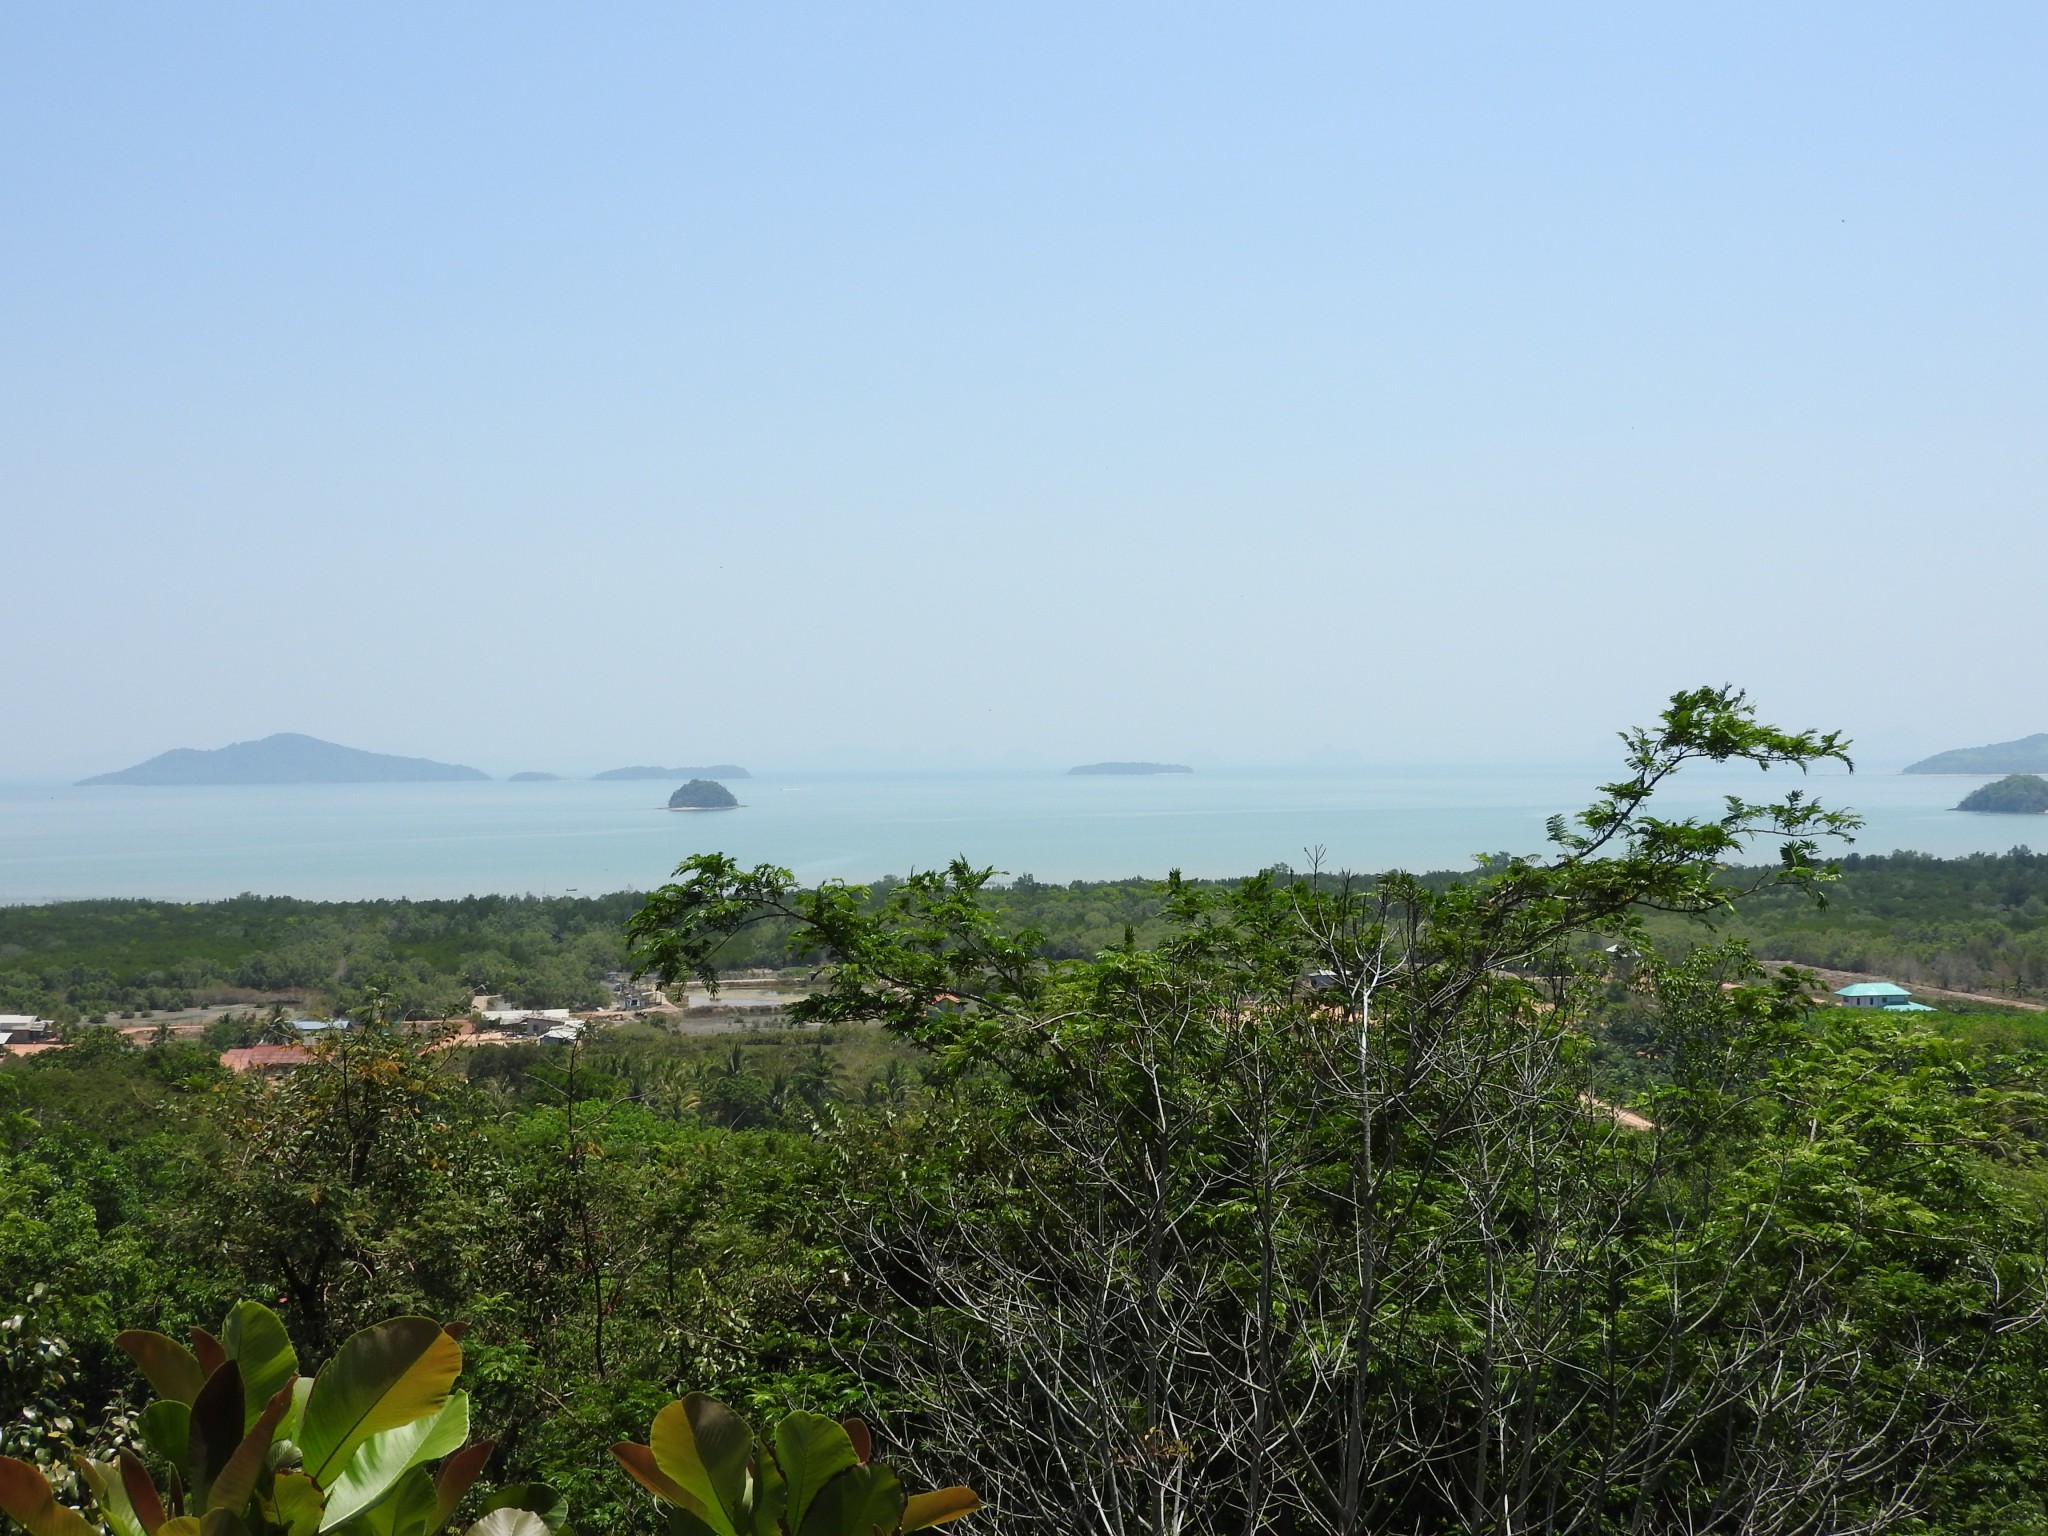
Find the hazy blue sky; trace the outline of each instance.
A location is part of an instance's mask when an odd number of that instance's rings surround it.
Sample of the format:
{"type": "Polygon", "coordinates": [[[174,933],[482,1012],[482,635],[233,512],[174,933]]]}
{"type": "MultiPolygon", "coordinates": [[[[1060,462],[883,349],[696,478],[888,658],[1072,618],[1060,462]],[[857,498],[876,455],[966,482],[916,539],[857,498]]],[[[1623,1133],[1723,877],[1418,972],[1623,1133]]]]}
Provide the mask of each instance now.
{"type": "Polygon", "coordinates": [[[1847,726],[1883,756],[2048,730],[2041,655],[2048,570],[2048,7],[2014,5],[900,4],[18,4],[0,10],[0,778],[67,776],[282,729],[505,770],[731,758],[758,765],[1164,756],[1192,762],[1585,756],[1679,685],[1734,679],[1786,721],[1847,726]]]}

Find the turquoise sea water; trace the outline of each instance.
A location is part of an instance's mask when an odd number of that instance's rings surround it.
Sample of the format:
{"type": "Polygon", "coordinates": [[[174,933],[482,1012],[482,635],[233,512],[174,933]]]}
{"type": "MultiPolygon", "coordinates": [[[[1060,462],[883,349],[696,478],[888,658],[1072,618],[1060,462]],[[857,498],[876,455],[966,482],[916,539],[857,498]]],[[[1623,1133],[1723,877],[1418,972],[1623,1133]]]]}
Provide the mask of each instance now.
{"type": "MultiPolygon", "coordinates": [[[[173,788],[0,787],[0,902],[115,896],[200,900],[248,891],[315,898],[444,897],[475,893],[592,893],[657,884],[686,854],[711,849],[791,867],[801,879],[866,878],[936,865],[956,854],[1044,880],[1160,875],[1173,866],[1200,877],[1240,875],[1277,862],[1302,865],[1306,848],[1324,846],[1330,865],[1362,870],[1462,868],[1479,852],[1540,850],[1545,816],[1585,805],[1603,774],[1599,769],[1388,771],[1229,770],[1141,778],[1075,777],[1048,772],[772,774],[733,784],[744,808],[716,813],[668,813],[665,782],[591,782],[173,788]]],[[[1908,848],[1944,855],[2048,844],[2048,818],[1975,815],[1947,810],[1980,779],[1836,773],[1804,781],[1828,801],[1857,807],[1871,823],[1856,845],[1866,853],[1908,848]]],[[[1712,811],[1725,791],[1757,796],[1786,786],[1785,776],[1715,769],[1690,774],[1676,785],[1668,810],[1712,811]]]]}

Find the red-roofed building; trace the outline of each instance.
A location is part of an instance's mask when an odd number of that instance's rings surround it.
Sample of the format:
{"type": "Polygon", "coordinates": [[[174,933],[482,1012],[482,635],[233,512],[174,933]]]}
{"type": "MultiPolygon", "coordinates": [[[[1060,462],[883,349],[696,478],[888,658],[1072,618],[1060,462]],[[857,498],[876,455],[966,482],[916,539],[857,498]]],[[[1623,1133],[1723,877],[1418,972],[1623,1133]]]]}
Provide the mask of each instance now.
{"type": "Polygon", "coordinates": [[[221,1065],[234,1073],[261,1072],[265,1073],[289,1071],[314,1061],[312,1053],[297,1045],[255,1045],[225,1050],[220,1057],[221,1065]]]}

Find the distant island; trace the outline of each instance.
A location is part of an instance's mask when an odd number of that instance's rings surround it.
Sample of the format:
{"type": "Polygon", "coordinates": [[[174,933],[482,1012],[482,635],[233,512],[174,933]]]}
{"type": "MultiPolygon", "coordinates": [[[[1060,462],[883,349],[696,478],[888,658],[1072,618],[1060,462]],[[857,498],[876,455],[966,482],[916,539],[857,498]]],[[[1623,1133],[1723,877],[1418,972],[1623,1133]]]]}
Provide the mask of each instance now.
{"type": "Polygon", "coordinates": [[[1909,774],[2023,774],[2048,773],[2048,733],[2038,733],[2018,740],[1940,753],[1906,767],[1903,772],[1909,774]]]}
{"type": "Polygon", "coordinates": [[[80,780],[82,786],[121,785],[173,786],[454,781],[488,781],[489,775],[470,767],[364,751],[293,733],[278,733],[262,739],[209,750],[182,748],[168,751],[128,769],[80,780]]]}
{"type": "Polygon", "coordinates": [[[734,796],[723,784],[708,779],[694,778],[675,791],[669,798],[668,807],[672,810],[714,810],[738,807],[739,803],[734,796]]]}
{"type": "Polygon", "coordinates": [[[1982,786],[1965,796],[1954,809],[1973,812],[2033,814],[2048,813],[2048,779],[2032,774],[2015,773],[1990,784],[1982,786]]]}
{"type": "Polygon", "coordinates": [[[1192,768],[1185,765],[1144,762],[1103,762],[1073,767],[1067,772],[1071,775],[1147,775],[1192,773],[1192,768]]]}
{"type": "Polygon", "coordinates": [[[562,776],[551,773],[535,771],[524,771],[509,775],[508,782],[559,782],[562,776]]]}
{"type": "Polygon", "coordinates": [[[746,779],[751,777],[744,767],[730,764],[676,767],[637,766],[613,769],[592,776],[597,780],[638,780],[701,777],[711,779],[746,779]]]}

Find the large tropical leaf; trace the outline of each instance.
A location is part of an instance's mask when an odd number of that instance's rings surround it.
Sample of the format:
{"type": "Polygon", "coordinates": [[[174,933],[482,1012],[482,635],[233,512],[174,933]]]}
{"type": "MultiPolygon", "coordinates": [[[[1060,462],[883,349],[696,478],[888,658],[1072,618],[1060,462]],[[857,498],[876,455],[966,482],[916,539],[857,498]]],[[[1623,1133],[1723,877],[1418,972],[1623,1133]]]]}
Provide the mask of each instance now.
{"type": "Polygon", "coordinates": [[[53,1491],[44,1475],[32,1465],[9,1457],[0,1457],[0,1509],[24,1526],[34,1536],[97,1536],[93,1525],[77,1512],[57,1503],[53,1491]]]}
{"type": "Polygon", "coordinates": [[[551,1536],[549,1528],[539,1515],[527,1510],[508,1507],[491,1511],[469,1527],[466,1536],[551,1536]]]}
{"type": "Polygon", "coordinates": [[[249,1428],[273,1395],[287,1387],[298,1371],[297,1355],[281,1321],[266,1306],[243,1300],[229,1311],[220,1336],[227,1357],[237,1362],[244,1384],[249,1428]]]}
{"type": "Polygon", "coordinates": [[[80,1476],[92,1494],[93,1503],[101,1518],[117,1536],[151,1536],[142,1524],[122,1480],[120,1467],[114,1462],[95,1462],[81,1456],[75,1463],[80,1476]]]}
{"type": "Polygon", "coordinates": [[[905,1502],[901,1528],[906,1533],[945,1523],[962,1517],[980,1508],[982,1502],[972,1490],[962,1485],[910,1496],[905,1502]]]}
{"type": "Polygon", "coordinates": [[[299,1472],[281,1471],[273,1479],[273,1498],[279,1523],[283,1525],[289,1536],[316,1536],[323,1510],[323,1497],[311,1479],[299,1472]]]}
{"type": "Polygon", "coordinates": [[[406,1470],[387,1495],[362,1513],[348,1529],[349,1536],[359,1532],[364,1536],[427,1536],[439,1528],[438,1509],[432,1476],[424,1466],[414,1466],[406,1470]]]}
{"type": "Polygon", "coordinates": [[[130,1505],[144,1530],[154,1536],[166,1519],[161,1497],[145,1467],[131,1451],[123,1447],[118,1453],[119,1474],[130,1505]]]}
{"type": "Polygon", "coordinates": [[[631,1476],[658,1499],[675,1507],[698,1508],[702,1505],[697,1497],[668,1477],[657,1465],[650,1447],[632,1442],[618,1442],[612,1448],[614,1456],[631,1476]]]}
{"type": "Polygon", "coordinates": [[[195,1326],[189,1331],[193,1350],[204,1374],[210,1377],[227,1358],[225,1348],[215,1336],[206,1330],[195,1326]]]}
{"type": "Polygon", "coordinates": [[[464,1496],[480,1474],[494,1448],[494,1441],[484,1440],[464,1448],[451,1455],[444,1461],[435,1478],[437,1517],[434,1524],[436,1530],[446,1525],[464,1496]]]}
{"type": "Polygon", "coordinates": [[[887,1466],[870,1463],[846,1471],[825,1485],[812,1501],[806,1519],[798,1529],[802,1536],[873,1536],[874,1532],[894,1533],[904,1513],[905,1501],[897,1478],[887,1466]]]}
{"type": "Polygon", "coordinates": [[[469,1402],[466,1393],[453,1392],[438,1414],[374,1434],[364,1441],[328,1489],[327,1507],[320,1529],[329,1530],[374,1504],[409,1470],[459,1449],[468,1436],[469,1402]]]}
{"type": "Polygon", "coordinates": [[[334,1486],[358,1448],[373,1435],[439,1414],[447,1403],[462,1362],[460,1346],[434,1322],[422,1317],[402,1317],[372,1326],[353,1335],[320,1372],[305,1403],[297,1438],[306,1472],[323,1488],[334,1486]]]}
{"type": "Polygon", "coordinates": [[[253,1494],[258,1477],[265,1468],[276,1429],[290,1403],[289,1389],[280,1389],[273,1394],[226,1462],[215,1475],[206,1497],[208,1510],[221,1508],[240,1509],[253,1494]]]}
{"type": "Polygon", "coordinates": [[[190,1409],[184,1470],[196,1504],[203,1511],[208,1505],[211,1486],[245,1437],[244,1389],[238,1366],[229,1359],[212,1373],[190,1409]]]}
{"type": "Polygon", "coordinates": [[[196,1398],[207,1376],[196,1356],[181,1343],[163,1334],[145,1330],[129,1330],[116,1335],[116,1344],[131,1356],[160,1397],[190,1405],[196,1398]]]}
{"type": "Polygon", "coordinates": [[[704,1507],[698,1512],[722,1536],[737,1536],[744,1511],[752,1436],[746,1424],[723,1405],[701,1394],[692,1394],[663,1408],[654,1419],[649,1445],[656,1465],[668,1479],[685,1489],[704,1507]]]}
{"type": "Polygon", "coordinates": [[[165,1398],[148,1405],[137,1417],[137,1429],[147,1444],[182,1473],[186,1466],[191,1415],[191,1406],[178,1400],[165,1398]]]}
{"type": "Polygon", "coordinates": [[[485,1512],[508,1508],[524,1510],[538,1515],[551,1531],[558,1532],[565,1526],[569,1510],[566,1496],[550,1485],[537,1483],[508,1485],[496,1491],[485,1502],[485,1512]]]}
{"type": "Polygon", "coordinates": [[[786,1483],[785,1515],[791,1530],[800,1529],[807,1509],[820,1489],[835,1476],[861,1463],[851,1437],[841,1424],[821,1415],[801,1411],[788,1414],[774,1430],[775,1457],[786,1483]]]}

